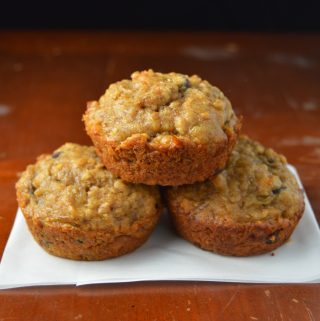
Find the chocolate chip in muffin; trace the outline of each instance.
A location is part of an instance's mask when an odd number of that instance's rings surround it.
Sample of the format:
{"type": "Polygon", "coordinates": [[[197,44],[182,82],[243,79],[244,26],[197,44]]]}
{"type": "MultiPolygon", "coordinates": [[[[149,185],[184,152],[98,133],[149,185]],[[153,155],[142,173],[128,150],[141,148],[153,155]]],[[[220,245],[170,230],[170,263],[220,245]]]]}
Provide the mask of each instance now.
{"type": "Polygon", "coordinates": [[[191,87],[191,85],[190,81],[186,76],[185,79],[183,83],[179,88],[179,90],[182,94],[185,93],[186,90],[191,87]]]}
{"type": "Polygon", "coordinates": [[[34,195],[34,193],[36,189],[34,185],[32,183],[29,190],[29,194],[31,195],[34,195]]]}
{"type": "Polygon", "coordinates": [[[281,191],[286,189],[286,187],[279,187],[281,188],[273,189],[272,191],[273,195],[281,194],[280,193],[281,191]]]}
{"type": "Polygon", "coordinates": [[[57,151],[52,154],[52,158],[54,159],[58,158],[61,154],[61,152],[59,151],[57,151]]]}
{"type": "Polygon", "coordinates": [[[269,236],[268,237],[267,241],[266,239],[266,244],[273,244],[279,241],[279,235],[281,231],[282,230],[278,230],[276,231],[269,236]]]}

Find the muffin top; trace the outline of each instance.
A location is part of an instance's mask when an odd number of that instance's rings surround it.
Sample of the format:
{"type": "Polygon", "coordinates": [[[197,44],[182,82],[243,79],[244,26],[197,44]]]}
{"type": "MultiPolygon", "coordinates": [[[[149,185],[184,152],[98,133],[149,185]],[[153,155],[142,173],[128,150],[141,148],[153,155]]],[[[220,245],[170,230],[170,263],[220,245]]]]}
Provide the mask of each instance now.
{"type": "Polygon", "coordinates": [[[303,195],[294,177],[287,168],[285,157],[276,153],[271,148],[266,148],[245,136],[241,136],[238,141],[232,153],[225,170],[205,182],[192,185],[178,187],[170,189],[169,194],[170,201],[187,213],[193,213],[200,221],[205,220],[243,222],[270,221],[276,221],[282,218],[290,218],[302,211],[304,206],[303,195]]]}
{"type": "Polygon", "coordinates": [[[35,165],[29,165],[19,180],[16,185],[19,204],[24,210],[24,214],[32,218],[35,217],[45,223],[55,223],[70,224],[74,226],[80,226],[84,229],[106,229],[121,231],[140,219],[146,222],[153,220],[160,207],[160,195],[156,187],[149,187],[142,185],[135,185],[126,183],[116,177],[106,169],[96,154],[94,148],[70,143],[66,143],[51,155],[41,155],[35,165]]]}
{"type": "Polygon", "coordinates": [[[138,135],[146,135],[150,144],[170,144],[170,139],[174,136],[179,138],[188,139],[197,144],[218,143],[227,140],[226,130],[233,131],[237,121],[230,102],[218,88],[213,86],[208,82],[195,75],[189,76],[173,72],[165,74],[149,70],[140,72],[134,72],[131,76],[131,80],[123,80],[110,85],[103,96],[97,101],[89,103],[87,111],[84,117],[86,127],[99,134],[105,136],[108,141],[122,142],[129,138],[134,138],[138,135]]]}

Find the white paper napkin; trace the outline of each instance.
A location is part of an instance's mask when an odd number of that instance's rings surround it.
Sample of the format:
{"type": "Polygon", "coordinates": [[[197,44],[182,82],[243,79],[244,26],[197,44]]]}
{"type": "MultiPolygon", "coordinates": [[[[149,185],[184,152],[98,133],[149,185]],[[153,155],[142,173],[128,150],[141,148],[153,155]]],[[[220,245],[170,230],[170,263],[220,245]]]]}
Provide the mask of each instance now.
{"type": "MultiPolygon", "coordinates": [[[[52,256],[46,253],[33,239],[28,230],[22,214],[19,210],[0,265],[0,289],[26,286],[43,285],[75,284],[80,285],[95,283],[107,283],[158,280],[188,280],[263,283],[267,282],[282,283],[320,282],[320,231],[309,201],[305,195],[306,209],[304,215],[297,228],[288,242],[271,254],[242,258],[221,256],[199,249],[176,235],[170,223],[167,215],[163,215],[156,229],[146,244],[131,254],[109,260],[97,262],[85,262],[73,261],[52,256]]],[[[290,170],[299,178],[294,168],[289,166],[290,170]]]]}

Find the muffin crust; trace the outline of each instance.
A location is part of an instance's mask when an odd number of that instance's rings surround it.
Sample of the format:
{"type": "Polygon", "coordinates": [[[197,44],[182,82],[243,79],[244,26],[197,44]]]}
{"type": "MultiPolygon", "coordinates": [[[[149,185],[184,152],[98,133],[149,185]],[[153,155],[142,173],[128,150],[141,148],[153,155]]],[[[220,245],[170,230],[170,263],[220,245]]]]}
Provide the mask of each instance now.
{"type": "Polygon", "coordinates": [[[276,248],[285,242],[293,231],[304,211],[303,195],[295,179],[286,166],[286,161],[284,157],[276,153],[272,149],[268,149],[244,136],[241,136],[228,162],[226,169],[217,175],[202,183],[168,189],[167,194],[168,205],[178,232],[185,238],[204,249],[223,254],[241,256],[265,253],[276,248]]]}
{"type": "Polygon", "coordinates": [[[159,216],[161,207],[159,193],[156,187],[149,188],[142,185],[134,185],[125,183],[108,171],[96,154],[94,147],[81,146],[76,144],[67,143],[50,155],[41,155],[35,165],[29,165],[16,185],[18,202],[34,237],[45,250],[52,254],[72,259],[95,260],[103,259],[124,254],[133,250],[144,243],[155,226],[159,216]]]}

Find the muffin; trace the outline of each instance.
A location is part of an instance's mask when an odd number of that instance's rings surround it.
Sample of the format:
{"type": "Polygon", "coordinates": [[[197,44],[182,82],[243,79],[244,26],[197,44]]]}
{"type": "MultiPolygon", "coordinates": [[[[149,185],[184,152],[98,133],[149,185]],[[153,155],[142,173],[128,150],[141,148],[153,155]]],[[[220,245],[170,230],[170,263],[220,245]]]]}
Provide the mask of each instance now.
{"type": "Polygon", "coordinates": [[[134,250],[145,242],[157,223],[161,210],[160,195],[156,187],[129,184],[116,177],[105,168],[95,151],[94,147],[81,146],[76,144],[67,143],[50,155],[41,155],[35,165],[29,165],[16,184],[17,199],[33,237],[48,253],[62,257],[77,260],[101,260],[122,255],[134,250]]]}
{"type": "Polygon", "coordinates": [[[167,203],[176,229],[182,237],[203,249],[224,255],[245,256],[260,254],[271,251],[280,246],[289,238],[299,221],[304,211],[304,201],[303,194],[294,177],[287,168],[285,157],[242,135],[238,141],[225,169],[217,175],[202,183],[187,186],[173,187],[166,191],[167,203]]]}
{"type": "Polygon", "coordinates": [[[131,76],[131,80],[122,80],[111,85],[99,100],[88,103],[88,107],[84,116],[85,127],[105,165],[109,170],[126,181],[134,183],[142,183],[150,185],[175,185],[189,184],[204,180],[224,167],[233,148],[242,123],[236,116],[229,101],[220,90],[197,76],[189,76],[177,73],[164,74],[149,70],[140,72],[134,72],[131,76]]]}

